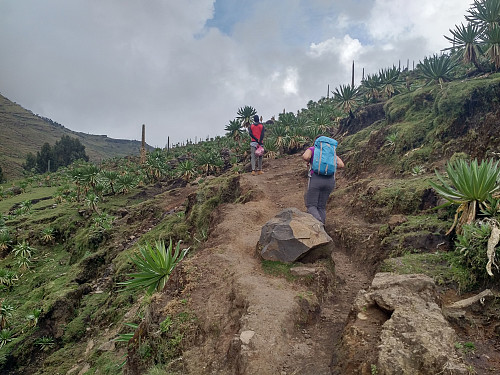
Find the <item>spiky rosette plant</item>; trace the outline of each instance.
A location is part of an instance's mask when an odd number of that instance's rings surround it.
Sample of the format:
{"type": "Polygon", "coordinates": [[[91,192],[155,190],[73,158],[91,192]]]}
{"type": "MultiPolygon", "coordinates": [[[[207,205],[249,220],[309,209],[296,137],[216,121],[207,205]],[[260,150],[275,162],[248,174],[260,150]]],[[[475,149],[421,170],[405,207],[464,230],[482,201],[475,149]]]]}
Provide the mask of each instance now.
{"type": "Polygon", "coordinates": [[[479,208],[486,207],[490,197],[497,198],[500,194],[500,185],[499,181],[500,171],[498,167],[499,163],[492,160],[484,160],[479,165],[477,159],[473,160],[470,164],[466,161],[461,159],[447,163],[446,171],[451,184],[442,176],[436,171],[440,184],[430,181],[431,186],[444,198],[449,202],[445,205],[454,204],[458,204],[453,224],[447,234],[448,234],[456,227],[457,233],[461,233],[462,225],[472,223],[476,217],[479,208]]]}
{"type": "Polygon", "coordinates": [[[447,55],[443,54],[439,56],[435,54],[431,57],[425,58],[424,61],[419,63],[419,69],[420,73],[427,81],[427,85],[438,83],[442,89],[444,82],[451,81],[453,72],[457,65],[457,63],[454,59],[447,55]]]}
{"type": "Polygon", "coordinates": [[[190,248],[182,250],[180,248],[181,241],[178,241],[174,251],[171,238],[167,249],[164,241],[156,241],[154,247],[147,243],[139,248],[140,252],[131,257],[132,262],[137,266],[139,272],[127,275],[133,278],[124,282],[118,283],[130,289],[145,289],[148,294],[155,292],[161,292],[165,286],[171,274],[176,266],[185,256],[190,248]]]}

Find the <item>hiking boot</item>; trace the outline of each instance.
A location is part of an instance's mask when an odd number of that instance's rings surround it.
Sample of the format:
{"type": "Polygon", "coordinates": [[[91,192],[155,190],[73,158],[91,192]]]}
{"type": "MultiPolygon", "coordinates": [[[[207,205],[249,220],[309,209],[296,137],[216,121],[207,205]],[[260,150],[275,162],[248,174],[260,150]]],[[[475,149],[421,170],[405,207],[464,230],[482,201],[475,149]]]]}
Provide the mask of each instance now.
{"type": "Polygon", "coordinates": [[[254,172],[253,170],[251,173],[252,176],[255,176],[256,174],[255,170],[254,172]]]}
{"type": "Polygon", "coordinates": [[[264,173],[262,170],[260,170],[256,173],[260,175],[264,173]]]}

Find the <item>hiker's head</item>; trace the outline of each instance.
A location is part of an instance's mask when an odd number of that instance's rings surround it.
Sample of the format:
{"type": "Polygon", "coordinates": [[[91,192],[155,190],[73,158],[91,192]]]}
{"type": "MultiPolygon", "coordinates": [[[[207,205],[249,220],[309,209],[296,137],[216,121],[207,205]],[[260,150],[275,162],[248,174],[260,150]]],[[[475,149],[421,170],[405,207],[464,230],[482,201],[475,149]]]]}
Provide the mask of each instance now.
{"type": "Polygon", "coordinates": [[[259,123],[259,116],[258,115],[254,115],[253,119],[255,123],[259,123]]]}

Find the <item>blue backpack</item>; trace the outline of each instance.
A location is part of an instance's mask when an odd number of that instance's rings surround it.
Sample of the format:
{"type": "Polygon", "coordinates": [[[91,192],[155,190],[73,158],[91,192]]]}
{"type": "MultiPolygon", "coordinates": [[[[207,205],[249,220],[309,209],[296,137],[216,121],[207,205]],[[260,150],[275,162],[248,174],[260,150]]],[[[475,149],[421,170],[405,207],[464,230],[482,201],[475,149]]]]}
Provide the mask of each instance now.
{"type": "Polygon", "coordinates": [[[321,136],[316,139],[314,146],[314,152],[312,164],[312,169],[316,174],[321,175],[332,175],[336,172],[337,163],[336,150],[338,142],[331,138],[325,136],[321,136]]]}

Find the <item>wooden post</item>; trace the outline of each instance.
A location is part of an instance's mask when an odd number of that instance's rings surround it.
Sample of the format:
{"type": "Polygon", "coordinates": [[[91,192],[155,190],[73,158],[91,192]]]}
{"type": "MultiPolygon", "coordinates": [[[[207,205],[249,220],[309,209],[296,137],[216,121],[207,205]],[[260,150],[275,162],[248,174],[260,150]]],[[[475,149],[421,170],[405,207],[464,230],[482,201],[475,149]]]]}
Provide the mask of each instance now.
{"type": "Polygon", "coordinates": [[[146,158],[145,141],[145,124],[143,124],[142,127],[142,138],[141,149],[140,160],[141,164],[144,164],[146,162],[146,158]]]}
{"type": "Polygon", "coordinates": [[[329,92],[330,92],[329,88],[329,84],[328,83],[327,90],[327,99],[329,99],[329,92]]]}
{"type": "Polygon", "coordinates": [[[354,64],[354,60],[353,59],[352,68],[352,87],[354,90],[354,72],[355,68],[354,64]]]}

